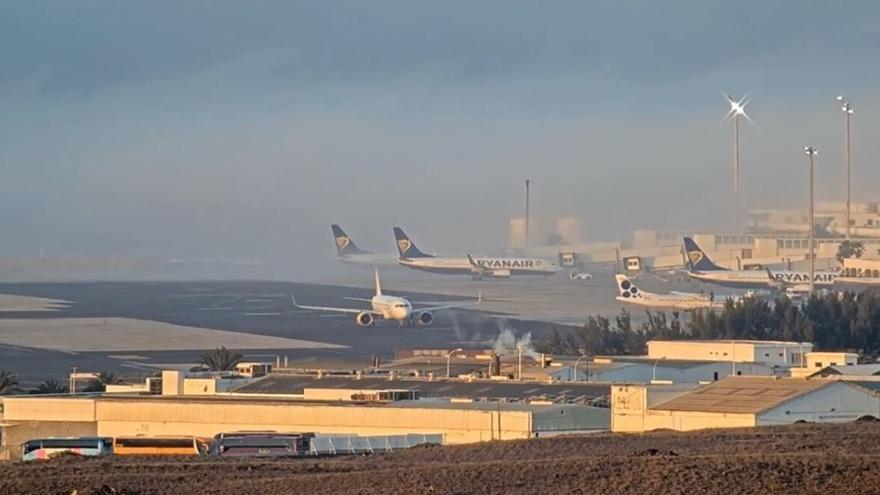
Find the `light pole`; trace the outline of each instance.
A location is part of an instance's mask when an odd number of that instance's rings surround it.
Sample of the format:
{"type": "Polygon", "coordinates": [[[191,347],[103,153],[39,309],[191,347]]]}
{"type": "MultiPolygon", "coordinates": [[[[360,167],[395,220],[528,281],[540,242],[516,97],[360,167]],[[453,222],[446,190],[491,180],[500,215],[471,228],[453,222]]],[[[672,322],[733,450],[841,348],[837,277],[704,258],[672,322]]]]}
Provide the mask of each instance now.
{"type": "Polygon", "coordinates": [[[578,378],[578,367],[581,360],[582,359],[586,357],[586,355],[581,355],[576,361],[574,368],[574,380],[572,381],[579,381],[578,378]]]}
{"type": "Polygon", "coordinates": [[[530,233],[530,185],[531,179],[525,179],[526,202],[525,209],[525,248],[528,249],[530,242],[529,243],[530,233]]]}
{"type": "Polygon", "coordinates": [[[806,146],[803,151],[809,156],[809,248],[809,296],[813,296],[815,285],[814,277],[815,273],[814,238],[815,223],[814,212],[814,164],[815,156],[818,155],[818,150],[811,146],[806,146]]]}
{"type": "Polygon", "coordinates": [[[518,381],[522,381],[522,344],[518,343],[516,347],[517,347],[518,359],[518,381]]]}
{"type": "Polygon", "coordinates": [[[459,352],[463,352],[463,348],[457,348],[448,352],[447,356],[446,377],[449,378],[451,377],[451,358],[454,353],[459,352]]]}
{"type": "Polygon", "coordinates": [[[739,230],[740,182],[740,141],[739,137],[740,131],[740,117],[744,117],[747,120],[751,121],[745,111],[745,107],[748,103],[748,94],[740,99],[736,99],[729,95],[725,95],[730,107],[728,112],[725,117],[725,120],[733,120],[734,126],[733,169],[734,221],[734,230],[739,230]]]}
{"type": "Polygon", "coordinates": [[[656,381],[656,369],[659,362],[666,358],[663,356],[656,360],[652,368],[652,383],[656,381]]]}
{"type": "Polygon", "coordinates": [[[845,179],[845,197],[846,209],[845,220],[846,224],[845,235],[846,240],[850,240],[851,208],[851,169],[850,165],[851,155],[851,117],[854,112],[851,104],[848,99],[841,95],[837,97],[837,101],[841,104],[841,109],[845,118],[845,142],[844,157],[845,179]]]}

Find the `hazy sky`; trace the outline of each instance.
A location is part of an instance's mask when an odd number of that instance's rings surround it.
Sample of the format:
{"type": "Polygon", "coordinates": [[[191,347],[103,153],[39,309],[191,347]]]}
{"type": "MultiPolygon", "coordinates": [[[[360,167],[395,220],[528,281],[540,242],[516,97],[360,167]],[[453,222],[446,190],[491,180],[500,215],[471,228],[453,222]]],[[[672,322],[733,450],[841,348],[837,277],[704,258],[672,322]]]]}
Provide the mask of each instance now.
{"type": "Polygon", "coordinates": [[[753,95],[748,109],[758,126],[743,128],[743,194],[755,206],[801,206],[806,199],[804,143],[820,147],[819,198],[841,196],[842,118],[833,97],[844,91],[856,105],[854,157],[856,199],[877,199],[880,121],[880,4],[872,0],[843,2],[571,1],[221,1],[30,1],[6,2],[0,21],[0,210],[2,255],[34,255],[42,244],[50,254],[103,254],[175,257],[228,257],[278,260],[312,256],[333,258],[328,223],[342,222],[366,248],[391,251],[391,225],[402,224],[431,251],[492,250],[504,244],[507,216],[522,213],[522,178],[534,179],[534,215],[583,214],[590,239],[619,239],[635,227],[711,228],[715,219],[729,219],[731,131],[721,120],[727,109],[721,91],[753,95]]]}

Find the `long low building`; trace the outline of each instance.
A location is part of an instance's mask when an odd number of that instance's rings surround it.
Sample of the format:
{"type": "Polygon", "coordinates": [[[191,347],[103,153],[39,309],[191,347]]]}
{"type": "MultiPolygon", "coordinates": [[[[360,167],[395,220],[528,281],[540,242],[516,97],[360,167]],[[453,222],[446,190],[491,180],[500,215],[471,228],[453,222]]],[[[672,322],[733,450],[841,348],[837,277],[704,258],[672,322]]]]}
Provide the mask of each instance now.
{"type": "Polygon", "coordinates": [[[328,434],[383,435],[401,434],[441,434],[445,445],[496,440],[524,439],[559,434],[608,429],[610,410],[576,404],[431,401],[427,400],[378,402],[308,401],[302,399],[243,396],[206,396],[106,395],[90,397],[58,397],[11,396],[3,398],[2,447],[10,457],[15,455],[20,444],[33,438],[79,436],[188,436],[211,437],[222,432],[249,430],[266,430],[328,434]]]}
{"type": "Polygon", "coordinates": [[[305,375],[287,375],[273,373],[233,390],[237,393],[251,394],[300,395],[307,388],[396,389],[418,390],[422,397],[467,397],[477,399],[516,401],[522,402],[537,399],[553,400],[559,402],[577,402],[608,395],[611,387],[607,384],[565,382],[561,383],[523,382],[512,380],[479,380],[471,381],[451,380],[399,379],[391,380],[387,378],[370,376],[357,377],[353,375],[320,377],[305,375]]]}
{"type": "Polygon", "coordinates": [[[641,432],[659,429],[667,429],[684,431],[711,428],[746,427],[786,424],[798,422],[841,422],[852,421],[865,417],[880,418],[880,399],[875,392],[857,384],[841,380],[755,377],[731,377],[692,389],[685,387],[616,386],[612,388],[612,432],[641,432]]]}

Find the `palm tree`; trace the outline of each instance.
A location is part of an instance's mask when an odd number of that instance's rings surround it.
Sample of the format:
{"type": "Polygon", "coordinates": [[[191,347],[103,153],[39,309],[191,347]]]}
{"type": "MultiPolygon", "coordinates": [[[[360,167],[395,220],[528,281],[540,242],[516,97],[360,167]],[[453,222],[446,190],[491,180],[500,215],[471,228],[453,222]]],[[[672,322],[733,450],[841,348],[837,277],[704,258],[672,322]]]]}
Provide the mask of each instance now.
{"type": "Polygon", "coordinates": [[[11,372],[5,371],[0,371],[0,395],[7,395],[17,393],[21,391],[19,387],[19,381],[17,375],[11,372]]]}
{"type": "Polygon", "coordinates": [[[860,258],[864,252],[864,245],[860,242],[856,241],[844,240],[839,246],[836,256],[837,262],[843,263],[843,259],[854,258],[860,258]]]}
{"type": "Polygon", "coordinates": [[[84,390],[87,392],[102,392],[106,390],[106,386],[109,385],[122,383],[123,379],[115,373],[106,371],[98,373],[88,384],[84,390]]]}
{"type": "Polygon", "coordinates": [[[69,390],[67,386],[60,382],[54,379],[49,379],[41,383],[34,389],[29,392],[32,394],[60,394],[67,393],[69,390]]]}
{"type": "Polygon", "coordinates": [[[244,358],[240,353],[228,350],[226,347],[222,346],[213,350],[203,353],[200,357],[200,363],[204,365],[212,371],[228,371],[233,370],[238,363],[244,358]]]}

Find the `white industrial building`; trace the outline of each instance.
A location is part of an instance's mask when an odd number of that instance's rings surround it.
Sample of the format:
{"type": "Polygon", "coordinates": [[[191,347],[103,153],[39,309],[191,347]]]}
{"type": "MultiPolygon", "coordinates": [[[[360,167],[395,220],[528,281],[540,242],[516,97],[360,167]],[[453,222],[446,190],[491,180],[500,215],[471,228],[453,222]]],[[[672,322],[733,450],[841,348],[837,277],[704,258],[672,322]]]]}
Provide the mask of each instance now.
{"type": "Polygon", "coordinates": [[[812,351],[813,344],[806,342],[765,341],[753,340],[690,340],[670,341],[654,340],[648,342],[648,358],[658,360],[666,359],[673,360],[720,361],[735,363],[759,363],[771,366],[783,367],[802,366],[806,354],[812,351]]]}
{"type": "Polygon", "coordinates": [[[571,380],[607,383],[696,383],[714,381],[732,375],[774,376],[776,370],[775,366],[758,363],[736,363],[720,361],[693,360],[651,359],[643,357],[597,357],[594,361],[587,363],[581,362],[576,371],[571,367],[566,367],[554,372],[553,377],[558,380],[571,380]]]}
{"type": "Polygon", "coordinates": [[[843,380],[788,378],[743,377],[728,378],[692,389],[639,386],[612,386],[612,430],[616,432],[641,432],[659,429],[669,429],[683,431],[712,428],[747,427],[787,424],[798,422],[849,422],[865,417],[880,418],[880,399],[871,389],[843,380]]]}

